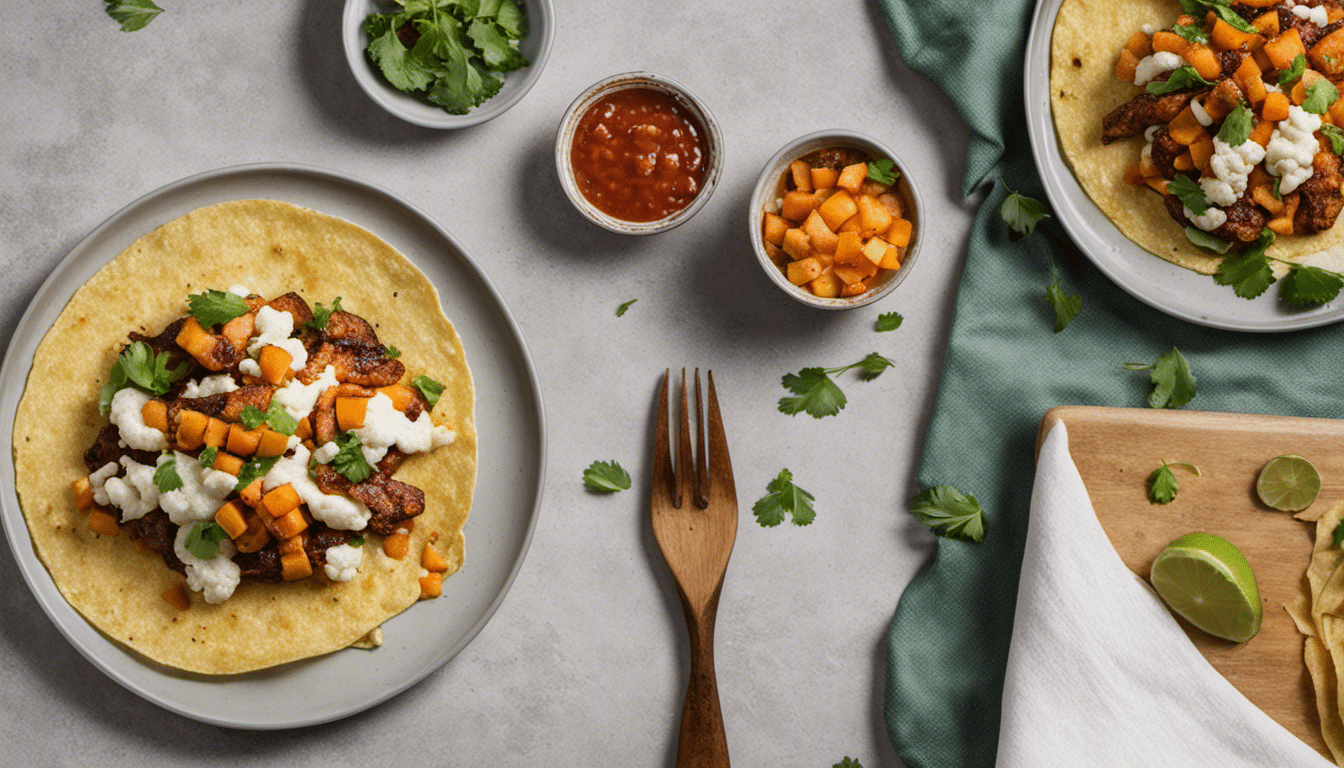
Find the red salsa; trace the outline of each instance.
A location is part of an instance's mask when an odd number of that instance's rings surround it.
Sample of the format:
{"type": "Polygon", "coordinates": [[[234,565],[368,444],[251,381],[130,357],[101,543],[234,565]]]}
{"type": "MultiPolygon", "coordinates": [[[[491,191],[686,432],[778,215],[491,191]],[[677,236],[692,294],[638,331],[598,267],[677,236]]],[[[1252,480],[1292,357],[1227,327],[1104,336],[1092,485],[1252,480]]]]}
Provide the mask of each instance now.
{"type": "Polygon", "coordinates": [[[667,94],[651,88],[631,88],[610,93],[593,104],[579,120],[571,150],[571,163],[579,190],[588,201],[604,213],[621,220],[635,222],[657,221],[688,206],[701,190],[707,173],[703,128],[687,109],[667,94]]]}

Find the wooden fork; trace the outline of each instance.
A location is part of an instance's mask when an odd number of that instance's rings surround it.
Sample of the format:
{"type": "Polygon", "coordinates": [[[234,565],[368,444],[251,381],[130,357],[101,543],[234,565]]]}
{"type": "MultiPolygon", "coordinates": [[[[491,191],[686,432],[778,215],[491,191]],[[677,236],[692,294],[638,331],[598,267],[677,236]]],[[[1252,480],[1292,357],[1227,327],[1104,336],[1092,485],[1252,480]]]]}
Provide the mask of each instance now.
{"type": "Polygon", "coordinates": [[[696,455],[693,459],[685,369],[682,373],[675,467],[669,451],[668,402],[670,371],[666,372],[660,391],[654,449],[651,501],[651,518],[654,535],[677,584],[689,634],[690,676],[681,720],[676,765],[680,768],[728,768],[729,756],[714,667],[713,641],[717,607],[737,528],[737,499],[729,455],[711,371],[707,373],[708,388],[707,409],[702,406],[699,371],[695,370],[696,455]],[[707,413],[707,427],[701,412],[707,413]]]}

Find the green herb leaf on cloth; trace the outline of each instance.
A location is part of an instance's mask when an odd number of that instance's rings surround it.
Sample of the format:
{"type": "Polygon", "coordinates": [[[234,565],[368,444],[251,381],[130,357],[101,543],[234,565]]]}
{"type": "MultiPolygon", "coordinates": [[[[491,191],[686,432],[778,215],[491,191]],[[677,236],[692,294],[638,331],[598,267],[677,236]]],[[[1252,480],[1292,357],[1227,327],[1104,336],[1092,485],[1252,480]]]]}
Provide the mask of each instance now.
{"type": "Polygon", "coordinates": [[[1161,355],[1152,363],[1138,363],[1126,362],[1122,366],[1129,370],[1149,370],[1153,389],[1148,398],[1148,405],[1153,408],[1173,408],[1183,406],[1192,400],[1196,393],[1196,379],[1186,358],[1175,346],[1161,355]]]}
{"type": "Polygon", "coordinates": [[[976,542],[983,541],[987,525],[986,515],[976,496],[964,493],[950,484],[925,489],[913,498],[910,511],[915,518],[932,529],[933,533],[938,536],[976,542]]]}

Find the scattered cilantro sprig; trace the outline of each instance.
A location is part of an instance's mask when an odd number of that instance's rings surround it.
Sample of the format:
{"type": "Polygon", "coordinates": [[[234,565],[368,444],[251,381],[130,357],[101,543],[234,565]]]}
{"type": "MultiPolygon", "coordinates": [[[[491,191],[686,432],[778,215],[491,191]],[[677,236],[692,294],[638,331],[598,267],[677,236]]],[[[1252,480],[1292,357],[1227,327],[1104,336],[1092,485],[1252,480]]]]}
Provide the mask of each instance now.
{"type": "Polygon", "coordinates": [[[1209,206],[1207,198],[1201,186],[1187,175],[1178,173],[1175,178],[1168,182],[1167,191],[1174,195],[1196,216],[1201,216],[1206,212],[1209,206]]]}
{"type": "Polygon", "coordinates": [[[814,496],[794,483],[792,473],[785,467],[767,486],[767,494],[754,503],[752,510],[759,524],[764,527],[772,527],[781,524],[786,516],[791,517],[794,525],[804,526],[814,522],[815,512],[812,504],[814,496]]]}
{"type": "Polygon", "coordinates": [[[611,493],[631,488],[631,476],[617,461],[613,460],[608,462],[600,461],[595,461],[583,472],[583,482],[585,486],[592,490],[605,493],[611,493]]]}
{"type": "Polygon", "coordinates": [[[845,756],[840,762],[833,765],[832,768],[863,768],[862,764],[856,759],[845,756]]]}
{"type": "Polygon", "coordinates": [[[1174,347],[1163,353],[1152,363],[1124,362],[1123,367],[1128,370],[1148,370],[1153,388],[1148,398],[1148,405],[1153,408],[1173,408],[1183,406],[1192,400],[1196,393],[1196,379],[1186,358],[1177,348],[1174,347]]]}
{"type": "Polygon", "coordinates": [[[425,398],[431,409],[436,405],[445,389],[445,385],[426,375],[420,375],[413,378],[411,382],[420,392],[425,398]]]}
{"type": "Polygon", "coordinates": [[[1159,95],[1192,88],[1200,85],[1211,86],[1212,82],[1202,77],[1194,67],[1186,65],[1171,71],[1166,79],[1156,79],[1146,83],[1145,90],[1150,94],[1159,95]]]}
{"type": "MultiPolygon", "coordinates": [[[[1231,286],[1237,296],[1248,300],[1257,298],[1278,280],[1273,273],[1271,261],[1286,265],[1287,269],[1280,284],[1280,300],[1293,305],[1320,304],[1334,300],[1344,288],[1344,273],[1267,255],[1267,248],[1275,239],[1274,233],[1266,227],[1256,242],[1244,251],[1226,256],[1213,276],[1215,281],[1221,285],[1231,286]]],[[[1196,244],[1226,253],[1231,245],[1192,227],[1187,227],[1187,236],[1196,244]],[[1210,242],[1206,243],[1196,239],[1200,234],[1210,242]],[[1211,247],[1215,245],[1221,246],[1221,250],[1211,247]]]]}
{"type": "Polygon", "coordinates": [[[229,536],[220,525],[213,521],[198,521],[189,530],[184,543],[185,548],[194,556],[202,560],[210,560],[218,554],[219,548],[219,543],[229,536]]]}
{"type": "Polygon", "coordinates": [[[616,310],[616,316],[619,317],[623,316],[633,304],[637,302],[638,299],[630,299],[620,304],[616,310]]]}
{"type": "Polygon", "coordinates": [[[784,374],[781,384],[794,395],[780,398],[777,410],[788,415],[796,415],[804,411],[815,418],[835,415],[846,406],[847,398],[831,377],[856,367],[863,368],[865,380],[875,378],[887,368],[894,365],[894,361],[874,352],[857,362],[834,368],[808,367],[795,374],[784,374]]]}
{"type": "Polygon", "coordinates": [[[1216,16],[1240,31],[1254,33],[1258,32],[1257,28],[1248,22],[1231,8],[1231,0],[1181,0],[1182,9],[1185,14],[1199,18],[1204,16],[1206,11],[1212,11],[1216,16]]]}
{"type": "Polygon", "coordinates": [[[344,432],[334,440],[339,450],[329,463],[332,468],[352,483],[359,483],[365,481],[372,473],[372,468],[367,461],[363,453],[361,440],[358,435],[351,432],[344,432]]]}
{"type": "Polygon", "coordinates": [[[1339,94],[1337,87],[1327,79],[1322,78],[1314,81],[1305,89],[1306,95],[1302,105],[1302,109],[1313,114],[1321,115],[1325,114],[1338,98],[1339,94]]]}
{"type": "Polygon", "coordinates": [[[172,354],[166,351],[156,355],[148,344],[137,340],[126,347],[119,356],[109,374],[108,380],[100,392],[99,405],[100,414],[105,415],[109,413],[112,400],[117,392],[129,386],[133,386],[151,395],[161,395],[167,393],[173,384],[187,375],[191,369],[191,363],[185,361],[172,370],[167,367],[172,354]]]}
{"type": "Polygon", "coordinates": [[[1303,76],[1306,66],[1306,59],[1305,54],[1298,54],[1292,61],[1289,68],[1280,72],[1276,83],[1281,87],[1289,84],[1303,76]]]}
{"type": "Polygon", "coordinates": [[[903,316],[899,313],[894,311],[880,314],[877,319],[876,324],[876,331],[881,332],[889,332],[897,329],[903,324],[903,316]]]}
{"type": "Polygon", "coordinates": [[[235,490],[240,492],[246,488],[254,481],[265,476],[272,469],[279,459],[279,455],[270,457],[254,457],[245,463],[239,473],[235,490]]]}
{"type": "Polygon", "coordinates": [[[882,184],[890,185],[894,184],[899,177],[900,173],[895,167],[894,161],[889,158],[882,158],[868,162],[866,177],[882,184]]]}
{"type": "Polygon", "coordinates": [[[313,312],[313,317],[304,324],[305,328],[319,331],[324,329],[328,323],[332,314],[342,310],[341,305],[341,297],[337,296],[330,306],[325,306],[319,302],[314,305],[313,312]]]}
{"type": "Polygon", "coordinates": [[[187,301],[190,314],[205,328],[224,323],[246,314],[251,309],[243,298],[231,292],[210,289],[201,293],[188,295],[187,301]]]}
{"type": "Polygon", "coordinates": [[[1188,462],[1169,462],[1162,460],[1160,466],[1150,474],[1147,480],[1149,501],[1154,504],[1167,504],[1175,499],[1179,490],[1178,484],[1172,469],[1174,467],[1187,469],[1197,476],[1201,475],[1200,470],[1194,465],[1188,462]]]}
{"type": "MultiPolygon", "coordinates": [[[[1016,191],[1011,188],[1000,178],[1007,193],[1000,207],[1000,216],[1014,234],[1019,237],[1033,233],[1037,225],[1046,218],[1050,218],[1049,210],[1045,203],[1016,191]]],[[[1081,294],[1070,294],[1064,287],[1059,270],[1052,255],[1050,261],[1051,280],[1046,287],[1046,300],[1054,310],[1056,319],[1053,332],[1059,333],[1066,329],[1081,311],[1084,302],[1081,294]]]]}
{"type": "Polygon", "coordinates": [[[121,31],[126,32],[138,31],[148,25],[163,9],[154,4],[151,0],[105,0],[105,8],[107,15],[121,24],[121,31]]]}
{"type": "Polygon", "coordinates": [[[214,446],[205,446],[202,450],[197,459],[202,468],[212,468],[218,456],[218,449],[214,446]]]}
{"type": "Polygon", "coordinates": [[[504,74],[531,64],[517,44],[529,31],[525,10],[517,0],[496,0],[492,2],[445,2],[441,0],[405,0],[403,7],[384,13],[373,13],[365,19],[364,28],[369,38],[367,55],[392,86],[442,107],[449,114],[463,114],[494,96],[502,87],[504,74]]]}
{"type": "Polygon", "coordinates": [[[1066,329],[1076,316],[1080,313],[1083,306],[1083,298],[1081,294],[1069,294],[1062,284],[1060,276],[1056,273],[1050,284],[1047,285],[1046,291],[1047,299],[1055,310],[1056,320],[1053,330],[1056,335],[1066,329]]]}
{"type": "Polygon", "coordinates": [[[183,482],[177,470],[176,459],[169,459],[158,466],[153,476],[153,482],[160,493],[166,493],[183,488],[183,482]]]}
{"type": "Polygon", "coordinates": [[[911,504],[911,514],[922,523],[930,527],[935,535],[975,542],[982,541],[986,531],[987,519],[983,508],[974,496],[963,492],[950,484],[928,488],[916,495],[911,504]]]}

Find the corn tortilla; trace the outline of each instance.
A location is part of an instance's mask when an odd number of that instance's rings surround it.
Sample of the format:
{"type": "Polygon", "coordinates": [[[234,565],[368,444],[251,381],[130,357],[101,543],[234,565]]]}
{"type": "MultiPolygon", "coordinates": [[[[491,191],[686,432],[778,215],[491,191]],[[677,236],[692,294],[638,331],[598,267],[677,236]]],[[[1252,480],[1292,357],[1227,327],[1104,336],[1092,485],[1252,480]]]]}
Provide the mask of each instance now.
{"type": "MultiPolygon", "coordinates": [[[[1223,258],[1193,245],[1185,236],[1184,227],[1169,216],[1160,194],[1145,185],[1128,184],[1123,180],[1124,171],[1138,160],[1145,141],[1141,135],[1102,145],[1102,117],[1142,91],[1114,75],[1117,58],[1127,39],[1147,23],[1163,29],[1171,26],[1182,9],[1175,0],[1064,0],[1057,15],[1051,42],[1050,86],[1053,118],[1064,157],[1086,193],[1126,237],[1144,249],[1182,267],[1208,275],[1216,271],[1223,258]]],[[[1330,229],[1313,235],[1278,237],[1266,252],[1273,257],[1334,267],[1344,255],[1344,215],[1330,229]]]]}
{"type": "Polygon", "coordinates": [[[286,202],[243,199],[196,209],[141,237],[79,288],[39,346],[16,414],[13,438],[16,487],[36,552],[68,602],[105,635],[153,661],[179,669],[208,674],[240,673],[326,653],[352,644],[419,599],[420,554],[430,536],[437,534],[436,546],[456,571],[464,559],[463,527],[471,507],[477,460],[473,384],[461,341],[442,310],[436,288],[409,260],[374,234],[350,222],[286,202]],[[409,556],[397,561],[382,554],[379,537],[366,536],[363,563],[353,581],[325,585],[313,579],[277,584],[243,583],[225,603],[210,606],[194,593],[190,610],[178,612],[159,593],[183,580],[157,556],[139,552],[126,535],[97,538],[87,530],[87,514],[76,511],[70,482],[88,473],[81,457],[107,419],[98,415],[98,394],[130,330],[153,334],[186,311],[186,295],[239,284],[270,299],[295,290],[311,304],[341,298],[343,308],[373,323],[382,342],[400,348],[408,376],[426,374],[446,385],[431,418],[456,430],[456,441],[429,454],[410,456],[396,477],[425,491],[426,510],[416,519],[409,556]]]}

